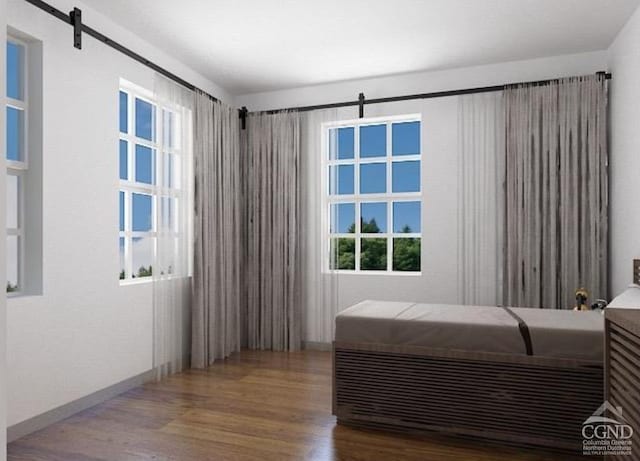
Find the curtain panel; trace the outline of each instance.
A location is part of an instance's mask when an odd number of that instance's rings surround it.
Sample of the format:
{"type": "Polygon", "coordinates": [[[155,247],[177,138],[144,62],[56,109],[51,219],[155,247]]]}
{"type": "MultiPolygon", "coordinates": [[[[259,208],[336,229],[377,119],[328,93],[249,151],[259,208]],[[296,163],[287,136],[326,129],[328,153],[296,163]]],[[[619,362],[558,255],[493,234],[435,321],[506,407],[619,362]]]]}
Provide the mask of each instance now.
{"type": "Polygon", "coordinates": [[[195,190],[194,255],[192,334],[192,367],[202,368],[240,349],[241,255],[241,220],[240,211],[243,207],[241,198],[239,139],[239,121],[237,111],[219,102],[214,101],[201,92],[196,92],[194,122],[195,190]]]}
{"type": "Polygon", "coordinates": [[[302,322],[302,292],[301,247],[302,243],[300,208],[301,198],[300,117],[298,113],[281,112],[276,114],[252,114],[248,117],[246,130],[242,131],[244,196],[245,209],[244,239],[245,251],[243,276],[245,289],[243,316],[243,344],[252,349],[295,350],[300,349],[302,322]]]}
{"type": "Polygon", "coordinates": [[[163,137],[159,141],[161,147],[156,154],[163,172],[156,177],[156,187],[160,195],[156,203],[156,228],[155,257],[152,276],[153,314],[153,367],[156,380],[180,371],[188,366],[191,306],[190,279],[192,251],[193,167],[193,142],[192,135],[193,93],[156,73],[154,80],[154,99],[174,114],[169,118],[169,112],[158,113],[161,121],[163,137]]]}
{"type": "Polygon", "coordinates": [[[502,255],[503,241],[505,132],[504,115],[504,98],[502,92],[492,92],[460,96],[458,104],[458,226],[460,234],[458,245],[458,276],[460,303],[472,305],[496,305],[502,303],[502,255]]]}
{"type": "Polygon", "coordinates": [[[592,300],[607,297],[608,169],[607,120],[607,84],[603,75],[566,78],[542,86],[520,85],[505,90],[506,156],[504,283],[504,303],[508,305],[567,309],[574,305],[576,288],[586,287],[592,300]]]}

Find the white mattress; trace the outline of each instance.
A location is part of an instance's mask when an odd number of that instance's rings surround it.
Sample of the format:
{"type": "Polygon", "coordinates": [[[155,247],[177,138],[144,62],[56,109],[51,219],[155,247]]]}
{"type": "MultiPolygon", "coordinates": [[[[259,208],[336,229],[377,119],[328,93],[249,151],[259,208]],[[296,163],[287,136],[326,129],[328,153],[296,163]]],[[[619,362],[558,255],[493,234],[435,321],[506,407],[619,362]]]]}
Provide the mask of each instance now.
{"type": "MultiPolygon", "coordinates": [[[[343,311],[336,316],[336,342],[347,343],[367,343],[432,347],[452,350],[493,352],[526,355],[525,343],[517,321],[505,308],[493,306],[469,306],[438,304],[423,304],[366,300],[343,311]]],[[[603,361],[604,321],[599,312],[582,312],[520,308],[510,309],[528,325],[534,356],[603,361]]]]}

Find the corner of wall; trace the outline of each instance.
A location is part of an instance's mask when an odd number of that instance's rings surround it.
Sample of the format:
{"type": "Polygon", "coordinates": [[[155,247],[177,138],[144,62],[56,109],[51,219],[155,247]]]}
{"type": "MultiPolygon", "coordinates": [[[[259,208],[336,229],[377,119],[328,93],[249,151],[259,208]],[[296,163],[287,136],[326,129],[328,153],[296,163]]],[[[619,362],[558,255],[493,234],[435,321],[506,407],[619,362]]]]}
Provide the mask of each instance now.
{"type": "MultiPolygon", "coordinates": [[[[3,294],[0,300],[0,461],[6,461],[6,346],[6,295],[3,294]]],[[[6,61],[5,57],[6,47],[4,44],[6,40],[6,0],[0,0],[0,37],[2,44],[0,48],[0,88],[5,89],[6,61]]],[[[0,170],[0,225],[3,230],[5,227],[5,213],[4,208],[6,203],[5,196],[5,168],[0,170]]],[[[0,112],[0,145],[5,147],[5,109],[0,112]]],[[[5,261],[5,244],[6,238],[0,239],[0,260],[5,261]]],[[[5,264],[0,264],[0,280],[6,280],[5,273],[5,264]]]]}
{"type": "Polygon", "coordinates": [[[624,290],[628,284],[632,282],[632,259],[640,256],[640,206],[637,202],[637,194],[635,186],[637,182],[637,173],[640,169],[640,133],[637,128],[637,122],[640,118],[640,88],[637,83],[637,77],[640,72],[640,7],[634,13],[619,33],[608,50],[608,70],[613,74],[610,86],[610,151],[609,155],[610,209],[610,261],[609,265],[611,294],[615,296],[624,290]]]}

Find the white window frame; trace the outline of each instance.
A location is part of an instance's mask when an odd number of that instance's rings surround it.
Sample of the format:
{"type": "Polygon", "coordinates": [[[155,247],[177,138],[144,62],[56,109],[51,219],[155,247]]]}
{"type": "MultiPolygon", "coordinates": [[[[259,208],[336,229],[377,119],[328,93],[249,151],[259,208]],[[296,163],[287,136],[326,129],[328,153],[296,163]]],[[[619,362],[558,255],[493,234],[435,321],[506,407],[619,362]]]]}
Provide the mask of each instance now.
{"type": "MultiPolygon", "coordinates": [[[[158,208],[161,197],[174,199],[174,232],[165,235],[178,239],[188,237],[178,232],[179,207],[183,205],[186,192],[186,185],[181,183],[176,187],[163,187],[159,178],[164,178],[165,155],[177,155],[180,159],[180,168],[184,168],[185,162],[179,135],[179,128],[183,122],[180,118],[180,108],[173,104],[155,99],[152,92],[134,84],[121,80],[118,96],[118,108],[120,91],[127,94],[127,133],[122,133],[118,125],[119,138],[118,147],[118,165],[121,139],[127,142],[127,171],[129,180],[120,179],[120,170],[118,166],[119,189],[118,194],[118,207],[120,203],[120,192],[124,192],[124,232],[119,229],[120,210],[118,209],[118,252],[120,252],[120,239],[124,237],[124,260],[125,278],[120,280],[120,284],[145,283],[153,280],[153,276],[138,277],[134,275],[132,248],[133,237],[151,238],[153,253],[151,265],[154,273],[158,269],[155,265],[157,250],[158,208]],[[152,229],[146,232],[132,231],[133,219],[132,202],[134,193],[152,196],[152,229]],[[135,133],[135,102],[136,98],[148,103],[155,107],[153,125],[155,141],[137,137],[135,133]],[[135,182],[135,148],[136,144],[150,148],[155,151],[154,164],[154,184],[135,182]],[[165,145],[164,138],[163,110],[174,113],[174,146],[165,145]]],[[[177,273],[164,278],[183,277],[190,275],[177,273]]]]}
{"type": "Polygon", "coordinates": [[[11,43],[21,46],[23,51],[22,62],[22,80],[23,100],[10,98],[5,91],[5,111],[10,107],[22,111],[22,117],[23,129],[21,142],[22,152],[22,160],[18,161],[6,159],[6,143],[4,147],[6,170],[7,176],[16,176],[18,180],[18,194],[17,227],[13,228],[6,227],[6,236],[17,236],[18,240],[17,273],[17,290],[6,293],[8,297],[18,296],[24,293],[26,276],[25,245],[25,231],[24,226],[25,206],[25,177],[28,171],[29,149],[29,111],[29,87],[28,82],[29,44],[8,33],[5,45],[11,43]]]}
{"type": "Polygon", "coordinates": [[[321,223],[324,231],[324,245],[323,272],[374,275],[376,274],[387,275],[417,276],[422,275],[423,260],[422,256],[423,240],[422,224],[423,218],[423,165],[422,114],[417,114],[369,118],[323,123],[322,128],[322,193],[324,200],[321,223]],[[392,124],[404,122],[419,122],[421,127],[420,154],[392,156],[392,124]],[[393,271],[393,243],[395,238],[419,238],[421,246],[420,271],[393,271]],[[417,192],[392,193],[392,162],[420,161],[419,182],[421,189],[417,192]],[[420,202],[421,233],[393,233],[393,202],[415,202],[420,202]],[[360,269],[361,243],[362,238],[383,238],[387,240],[387,270],[364,270],[360,269]],[[360,127],[386,124],[386,157],[360,158],[360,127]],[[387,233],[361,233],[361,203],[380,203],[382,202],[387,204],[387,233]],[[354,159],[329,159],[329,134],[331,129],[354,127],[354,159]],[[386,193],[360,193],[360,165],[386,163],[386,193]],[[331,240],[340,238],[355,239],[355,269],[331,269],[331,240]],[[354,165],[354,195],[331,195],[329,181],[331,167],[340,165],[354,165]],[[342,203],[355,203],[355,233],[331,233],[331,206],[342,203]]]}

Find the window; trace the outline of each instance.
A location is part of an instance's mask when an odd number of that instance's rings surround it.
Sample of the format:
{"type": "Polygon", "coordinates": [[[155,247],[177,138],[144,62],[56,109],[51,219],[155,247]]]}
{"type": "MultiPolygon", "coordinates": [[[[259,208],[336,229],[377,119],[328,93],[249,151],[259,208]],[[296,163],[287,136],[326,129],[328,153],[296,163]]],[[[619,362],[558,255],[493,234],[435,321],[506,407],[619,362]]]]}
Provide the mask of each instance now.
{"type": "MultiPolygon", "coordinates": [[[[161,268],[154,265],[157,260],[158,230],[162,229],[164,235],[177,240],[188,236],[181,235],[177,211],[183,201],[184,194],[179,175],[184,154],[179,134],[181,110],[161,101],[155,101],[150,93],[132,85],[123,85],[119,93],[119,177],[120,181],[119,200],[119,226],[120,280],[144,279],[151,277],[156,269],[166,275],[189,275],[175,273],[176,269],[169,256],[161,268]]],[[[176,243],[176,253],[179,247],[176,243]]]]}
{"type": "Polygon", "coordinates": [[[11,293],[19,293],[23,291],[25,274],[24,215],[25,178],[28,171],[27,121],[27,111],[28,105],[27,96],[26,45],[20,41],[9,38],[6,44],[6,138],[5,155],[7,172],[6,185],[6,219],[7,279],[6,292],[11,293]]]}
{"type": "Polygon", "coordinates": [[[326,179],[329,251],[326,267],[331,270],[373,273],[419,273],[421,269],[421,207],[422,203],[421,172],[421,116],[408,116],[399,118],[374,119],[326,125],[325,137],[327,168],[326,179]]]}

